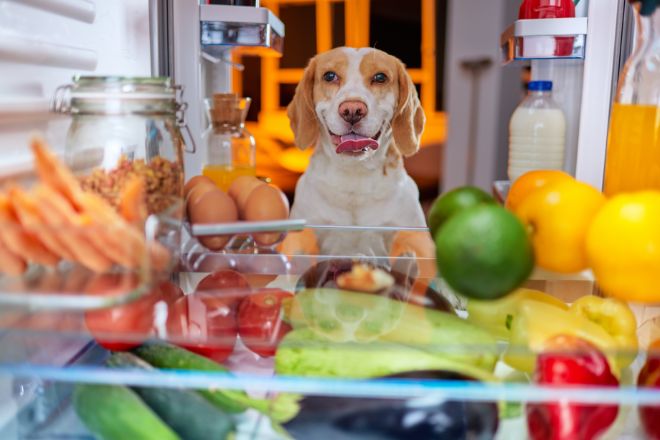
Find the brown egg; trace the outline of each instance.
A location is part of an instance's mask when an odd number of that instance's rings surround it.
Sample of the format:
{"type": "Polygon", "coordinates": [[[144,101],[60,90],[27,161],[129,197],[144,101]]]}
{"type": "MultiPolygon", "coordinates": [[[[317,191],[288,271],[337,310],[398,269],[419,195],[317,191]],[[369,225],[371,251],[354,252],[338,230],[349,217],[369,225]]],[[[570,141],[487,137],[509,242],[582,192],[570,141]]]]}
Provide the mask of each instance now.
{"type": "Polygon", "coordinates": [[[206,184],[215,185],[214,181],[207,177],[202,175],[198,175],[191,178],[184,186],[184,198],[186,198],[191,191],[200,184],[206,184]]]}
{"type": "MultiPolygon", "coordinates": [[[[238,211],[232,198],[218,188],[205,191],[200,195],[192,193],[189,199],[188,210],[191,224],[207,224],[233,222],[238,221],[238,211]]],[[[212,250],[219,250],[223,248],[229,240],[230,236],[201,236],[197,238],[203,245],[212,250]]]]}
{"type": "Polygon", "coordinates": [[[201,183],[193,187],[189,192],[186,198],[186,204],[188,217],[190,220],[190,207],[197,204],[200,198],[205,194],[210,191],[219,190],[215,185],[206,183],[207,182],[201,182],[201,183]]]}
{"type": "Polygon", "coordinates": [[[241,219],[245,219],[245,211],[246,203],[253,190],[256,188],[267,184],[253,176],[240,176],[234,180],[229,188],[228,193],[234,200],[238,208],[239,214],[241,219]]]}
{"type": "MultiPolygon", "coordinates": [[[[252,221],[282,220],[289,218],[289,204],[287,199],[283,193],[275,186],[265,184],[254,189],[246,201],[244,215],[245,220],[252,221]]],[[[281,233],[261,233],[254,236],[256,243],[263,245],[271,245],[275,243],[279,240],[281,233]]]]}

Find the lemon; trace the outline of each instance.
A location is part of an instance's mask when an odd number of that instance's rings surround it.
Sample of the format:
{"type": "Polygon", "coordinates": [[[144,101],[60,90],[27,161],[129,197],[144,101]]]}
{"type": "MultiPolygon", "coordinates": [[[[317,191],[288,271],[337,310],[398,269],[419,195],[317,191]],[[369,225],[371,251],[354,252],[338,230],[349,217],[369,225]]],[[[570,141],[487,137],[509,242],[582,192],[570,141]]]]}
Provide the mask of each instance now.
{"type": "Polygon", "coordinates": [[[457,292],[471,298],[480,299],[494,299],[504,296],[522,284],[529,277],[534,265],[533,250],[525,228],[517,217],[501,206],[493,204],[484,204],[465,209],[449,218],[439,231],[435,239],[438,269],[445,281],[457,292]]]}
{"type": "Polygon", "coordinates": [[[650,303],[660,303],[660,191],[644,191],[618,195],[607,201],[596,215],[587,231],[586,246],[587,258],[599,285],[607,295],[627,301],[650,303]]]}
{"type": "Polygon", "coordinates": [[[433,237],[435,237],[441,225],[445,223],[451,216],[465,209],[484,203],[494,204],[495,200],[487,193],[479,188],[470,186],[464,186],[448,192],[442,195],[435,200],[429,212],[428,224],[433,237]]]}

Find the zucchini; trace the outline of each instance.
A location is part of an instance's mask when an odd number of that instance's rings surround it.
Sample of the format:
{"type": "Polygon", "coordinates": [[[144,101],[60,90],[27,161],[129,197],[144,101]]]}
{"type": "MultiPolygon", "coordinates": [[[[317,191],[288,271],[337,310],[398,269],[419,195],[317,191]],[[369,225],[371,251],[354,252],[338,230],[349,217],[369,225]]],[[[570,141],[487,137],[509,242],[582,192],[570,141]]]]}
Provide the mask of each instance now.
{"type": "MultiPolygon", "coordinates": [[[[233,390],[204,389],[198,391],[203,397],[223,411],[234,413],[242,412],[250,408],[254,409],[268,416],[275,422],[282,423],[290,420],[298,413],[300,396],[291,394],[280,394],[273,399],[264,399],[252,398],[243,391],[233,390]]],[[[209,359],[173,345],[162,343],[148,343],[133,350],[138,356],[153,366],[164,369],[191,370],[224,373],[229,374],[229,370],[223,366],[209,359]]]]}
{"type": "Polygon", "coordinates": [[[90,431],[104,440],[180,440],[179,436],[172,431],[135,393],[128,388],[123,386],[86,384],[77,384],[73,396],[73,404],[77,414],[90,431]]]}
{"type": "MultiPolygon", "coordinates": [[[[152,410],[178,434],[185,440],[219,440],[226,439],[229,434],[235,430],[234,420],[198,394],[190,391],[169,388],[131,387],[152,410]]],[[[107,360],[108,366],[123,368],[135,368],[147,370],[153,370],[154,368],[138,357],[129,353],[115,353],[107,360]]]]}

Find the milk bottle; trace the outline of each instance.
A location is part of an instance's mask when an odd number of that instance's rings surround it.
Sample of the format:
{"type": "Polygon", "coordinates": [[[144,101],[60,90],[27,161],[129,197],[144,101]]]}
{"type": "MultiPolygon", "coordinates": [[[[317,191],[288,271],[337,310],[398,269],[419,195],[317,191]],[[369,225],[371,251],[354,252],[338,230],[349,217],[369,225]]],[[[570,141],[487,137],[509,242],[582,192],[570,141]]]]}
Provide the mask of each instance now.
{"type": "Polygon", "coordinates": [[[564,164],[565,140],[566,123],[564,113],[552,99],[552,81],[533,81],[529,83],[527,96],[515,110],[510,120],[509,157],[508,175],[511,182],[515,181],[518,177],[528,171],[540,169],[562,169],[564,164]]]}

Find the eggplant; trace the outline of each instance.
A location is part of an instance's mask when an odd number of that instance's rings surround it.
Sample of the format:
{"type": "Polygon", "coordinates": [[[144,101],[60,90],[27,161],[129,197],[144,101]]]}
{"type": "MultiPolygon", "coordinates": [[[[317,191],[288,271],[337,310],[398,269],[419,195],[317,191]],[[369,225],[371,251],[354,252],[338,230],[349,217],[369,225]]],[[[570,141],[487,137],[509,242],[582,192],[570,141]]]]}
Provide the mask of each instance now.
{"type": "MultiPolygon", "coordinates": [[[[466,439],[485,440],[494,438],[498,428],[498,405],[494,402],[452,401],[443,401],[433,402],[433,399],[401,399],[307,396],[300,402],[301,410],[296,417],[284,426],[295,439],[326,438],[336,440],[419,440],[423,439],[444,440],[457,440],[466,439]]],[[[466,376],[452,372],[434,371],[416,371],[387,376],[387,378],[434,380],[474,380],[466,376]]]]}

